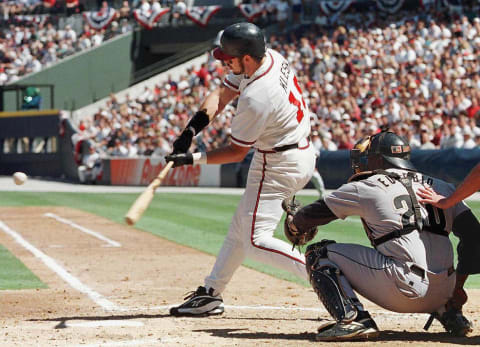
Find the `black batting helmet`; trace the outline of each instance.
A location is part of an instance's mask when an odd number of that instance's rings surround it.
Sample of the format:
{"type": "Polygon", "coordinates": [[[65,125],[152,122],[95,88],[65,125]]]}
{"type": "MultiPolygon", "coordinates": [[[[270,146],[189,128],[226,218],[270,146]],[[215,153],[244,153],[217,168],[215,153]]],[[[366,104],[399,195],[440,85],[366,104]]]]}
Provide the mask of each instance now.
{"type": "Polygon", "coordinates": [[[382,131],[382,132],[367,138],[360,140],[351,151],[351,159],[352,167],[355,172],[378,169],[385,169],[391,167],[416,171],[415,166],[411,163],[410,158],[411,149],[406,139],[392,132],[386,131],[382,131]],[[372,162],[368,159],[381,156],[388,165],[384,165],[384,167],[372,167],[372,162]]]}
{"type": "Polygon", "coordinates": [[[237,57],[241,57],[245,55],[249,55],[253,57],[260,58],[264,56],[266,49],[265,39],[262,30],[252,23],[243,22],[231,25],[224,30],[220,39],[220,46],[214,50],[213,54],[216,59],[221,60],[228,60],[237,57]]]}

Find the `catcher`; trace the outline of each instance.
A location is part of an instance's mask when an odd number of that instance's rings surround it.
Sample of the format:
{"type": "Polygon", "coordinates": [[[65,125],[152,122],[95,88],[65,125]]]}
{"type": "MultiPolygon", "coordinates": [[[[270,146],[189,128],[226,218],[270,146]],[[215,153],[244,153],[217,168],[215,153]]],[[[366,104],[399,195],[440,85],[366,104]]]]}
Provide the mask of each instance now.
{"type": "MultiPolygon", "coordinates": [[[[317,226],[326,224],[336,219],[354,215],[360,216],[373,248],[355,244],[343,244],[330,240],[323,240],[308,246],[306,252],[306,266],[311,285],[335,322],[320,327],[316,339],[322,341],[332,341],[373,338],[379,335],[379,328],[357,297],[356,292],[382,307],[395,312],[416,313],[432,313],[425,330],[435,318],[439,320],[448,333],[462,337],[472,331],[472,325],[463,315],[461,309],[466,300],[462,280],[456,289],[456,273],[453,267],[453,249],[447,233],[453,231],[463,241],[479,243],[473,235],[480,235],[480,224],[463,201],[445,210],[419,204],[415,192],[424,185],[433,187],[437,191],[449,195],[455,187],[441,180],[418,173],[410,161],[410,146],[404,139],[391,132],[385,131],[359,141],[351,152],[351,163],[355,173],[348,182],[324,198],[302,208],[294,200],[284,201],[283,207],[286,211],[285,232],[289,240],[295,245],[307,244],[315,235],[317,226]]],[[[474,260],[475,253],[466,254],[459,246],[459,270],[471,271],[480,263],[474,260]]]]}

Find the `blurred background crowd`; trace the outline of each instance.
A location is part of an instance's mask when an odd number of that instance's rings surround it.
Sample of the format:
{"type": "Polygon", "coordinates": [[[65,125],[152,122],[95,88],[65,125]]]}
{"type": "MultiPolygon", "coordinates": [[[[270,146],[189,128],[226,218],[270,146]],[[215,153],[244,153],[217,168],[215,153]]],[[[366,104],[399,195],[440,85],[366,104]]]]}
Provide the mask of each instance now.
{"type": "MultiPolygon", "coordinates": [[[[318,150],[351,149],[356,141],[385,127],[406,137],[413,148],[431,149],[446,148],[474,148],[480,143],[480,19],[474,15],[453,14],[433,7],[420,11],[402,11],[388,16],[372,11],[360,12],[348,11],[338,17],[336,23],[329,23],[327,18],[315,13],[315,20],[286,29],[286,22],[295,23],[298,19],[284,0],[275,0],[259,21],[277,21],[281,31],[268,37],[268,46],[283,54],[295,70],[303,88],[303,96],[311,111],[312,141],[318,150]]],[[[206,94],[221,83],[225,72],[223,65],[208,56],[202,66],[190,66],[180,78],[146,88],[138,95],[132,95],[120,100],[113,94],[106,105],[93,114],[83,118],[79,125],[82,139],[91,139],[101,154],[113,156],[166,155],[171,151],[171,144],[197,109],[206,94]]],[[[94,31],[86,25],[79,34],[67,25],[60,29],[51,22],[31,23],[27,25],[12,24],[2,32],[0,39],[0,83],[9,82],[22,75],[39,69],[77,51],[100,45],[104,40],[133,28],[126,19],[127,25],[115,25],[106,30],[94,31]]],[[[231,105],[195,139],[193,150],[209,150],[229,141],[231,118],[235,111],[235,104],[231,105]]],[[[13,3],[35,11],[37,7],[32,5],[46,1],[4,1],[3,8],[13,3]]],[[[152,6],[159,1],[122,1],[129,10],[143,6],[152,6]]],[[[160,2],[162,6],[170,6],[176,2],[160,2]]]]}
{"type": "MultiPolygon", "coordinates": [[[[480,129],[477,124],[480,117],[480,21],[477,17],[470,19],[464,16],[453,19],[432,11],[422,18],[413,13],[403,13],[395,20],[359,16],[359,22],[366,25],[347,28],[340,25],[329,33],[315,24],[284,35],[270,36],[268,45],[283,54],[295,69],[303,87],[303,95],[311,110],[312,140],[318,150],[351,149],[358,139],[376,132],[384,126],[406,137],[414,148],[430,149],[441,148],[474,148],[480,143],[480,129]]],[[[107,105],[80,126],[97,141],[100,151],[109,155],[165,154],[170,151],[170,145],[197,109],[206,93],[221,82],[225,71],[220,63],[210,59],[205,65],[190,68],[180,79],[146,89],[137,97],[118,101],[113,94],[107,105]]],[[[209,150],[228,140],[231,117],[235,110],[232,104],[196,140],[197,150],[209,150]]]]}

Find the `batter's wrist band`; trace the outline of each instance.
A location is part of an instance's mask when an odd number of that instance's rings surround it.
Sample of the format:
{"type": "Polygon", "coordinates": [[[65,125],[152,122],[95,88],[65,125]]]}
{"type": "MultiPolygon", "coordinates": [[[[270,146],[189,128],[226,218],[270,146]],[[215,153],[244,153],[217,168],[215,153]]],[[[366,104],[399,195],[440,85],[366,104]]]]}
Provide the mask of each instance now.
{"type": "Polygon", "coordinates": [[[205,152],[194,152],[196,153],[192,153],[193,160],[194,164],[207,164],[207,156],[205,152]]]}
{"type": "Polygon", "coordinates": [[[195,135],[196,135],[206,127],[209,123],[210,122],[209,117],[205,111],[204,110],[200,110],[195,113],[195,114],[189,122],[186,127],[186,129],[191,129],[195,137],[195,135]]]}

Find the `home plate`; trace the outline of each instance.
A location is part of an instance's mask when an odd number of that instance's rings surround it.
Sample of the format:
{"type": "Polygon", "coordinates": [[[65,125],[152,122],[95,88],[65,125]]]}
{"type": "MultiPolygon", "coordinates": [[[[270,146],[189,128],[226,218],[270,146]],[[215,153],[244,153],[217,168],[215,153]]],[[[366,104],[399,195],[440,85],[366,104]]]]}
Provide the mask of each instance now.
{"type": "Polygon", "coordinates": [[[66,327],[109,327],[113,326],[134,327],[138,327],[143,326],[145,325],[141,322],[136,321],[118,320],[96,320],[98,321],[93,321],[77,322],[73,323],[65,322],[66,327]]]}

